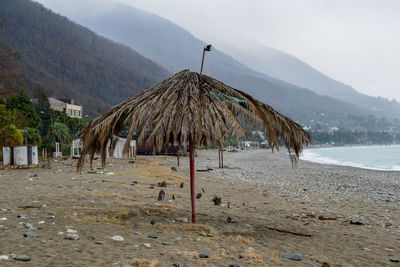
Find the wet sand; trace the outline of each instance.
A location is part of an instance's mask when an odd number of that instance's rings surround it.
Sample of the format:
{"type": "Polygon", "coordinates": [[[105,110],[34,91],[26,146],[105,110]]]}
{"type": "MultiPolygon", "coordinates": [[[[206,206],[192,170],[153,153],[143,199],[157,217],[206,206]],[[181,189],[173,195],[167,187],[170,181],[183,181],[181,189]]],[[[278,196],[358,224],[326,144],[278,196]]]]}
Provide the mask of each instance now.
{"type": "Polygon", "coordinates": [[[179,168],[175,157],[165,157],[139,156],[133,164],[125,160],[110,160],[103,171],[96,161],[92,171],[87,164],[81,175],[75,172],[76,161],[72,159],[53,161],[51,169],[9,170],[0,171],[0,256],[7,256],[9,260],[0,260],[0,266],[157,266],[174,266],[228,266],[235,263],[244,266],[322,266],[324,262],[332,266],[400,266],[389,259],[400,258],[400,230],[399,225],[400,173],[366,170],[348,167],[324,165],[302,161],[293,169],[285,152],[272,153],[268,150],[242,151],[238,153],[224,153],[225,169],[218,169],[218,151],[199,151],[195,167],[202,170],[213,168],[207,172],[197,172],[196,190],[203,195],[197,200],[198,226],[185,222],[190,219],[189,179],[188,158],[181,157],[179,168]],[[302,261],[292,261],[281,257],[287,253],[298,253],[302,255],[302,261]],[[27,255],[32,260],[24,262],[13,259],[17,255],[27,255]],[[222,205],[217,206],[211,201],[215,195],[221,197],[222,205]],[[165,191],[165,200],[157,200],[160,189],[165,191]],[[39,237],[23,237],[28,232],[37,233],[39,237]],[[124,241],[113,241],[114,236],[122,236],[124,241]],[[67,240],[72,236],[80,235],[78,240],[67,240]],[[167,187],[157,186],[163,181],[167,181],[167,187]],[[228,223],[228,216],[234,223],[228,223]]]}

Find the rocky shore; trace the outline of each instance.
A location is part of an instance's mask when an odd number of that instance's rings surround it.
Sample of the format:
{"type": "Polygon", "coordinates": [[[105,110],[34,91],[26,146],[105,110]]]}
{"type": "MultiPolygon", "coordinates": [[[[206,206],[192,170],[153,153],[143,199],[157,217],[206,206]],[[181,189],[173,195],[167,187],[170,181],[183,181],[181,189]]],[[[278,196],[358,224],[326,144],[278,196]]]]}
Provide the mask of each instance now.
{"type": "Polygon", "coordinates": [[[294,168],[285,152],[272,153],[268,150],[241,151],[237,153],[224,153],[225,169],[217,168],[218,151],[199,151],[196,159],[197,193],[198,226],[190,224],[190,207],[187,158],[181,158],[179,167],[175,157],[139,157],[133,163],[126,160],[109,160],[106,169],[101,169],[97,161],[93,169],[85,168],[81,175],[75,172],[76,161],[70,159],[53,161],[50,169],[0,170],[0,266],[228,266],[399,266],[400,250],[399,206],[400,194],[400,173],[366,170],[348,167],[324,165],[301,161],[294,168]],[[221,198],[221,205],[215,205],[214,197],[221,198]]]}

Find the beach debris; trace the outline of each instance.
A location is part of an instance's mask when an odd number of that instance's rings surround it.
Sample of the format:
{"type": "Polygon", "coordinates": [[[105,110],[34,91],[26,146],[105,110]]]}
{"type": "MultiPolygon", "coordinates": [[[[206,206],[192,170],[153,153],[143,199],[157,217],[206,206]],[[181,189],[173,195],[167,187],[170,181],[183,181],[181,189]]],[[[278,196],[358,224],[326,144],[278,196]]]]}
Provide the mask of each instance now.
{"type": "Polygon", "coordinates": [[[32,232],[25,232],[24,235],[24,237],[33,237],[34,238],[39,237],[39,234],[32,232]]]}
{"type": "Polygon", "coordinates": [[[181,181],[180,188],[183,188],[184,187],[184,183],[182,182],[181,181]]]}
{"type": "Polygon", "coordinates": [[[186,223],[190,222],[189,221],[186,217],[181,217],[174,219],[179,222],[186,223]]]}
{"type": "Polygon", "coordinates": [[[289,253],[284,255],[283,254],[283,258],[284,258],[295,261],[301,261],[302,259],[302,255],[297,253],[289,253]]]}
{"type": "Polygon", "coordinates": [[[67,229],[67,233],[75,234],[79,232],[73,229],[69,229],[71,228],[67,229]]]}
{"type": "Polygon", "coordinates": [[[199,256],[199,258],[209,258],[209,255],[204,253],[200,253],[199,256]]]}
{"type": "Polygon", "coordinates": [[[202,187],[202,192],[205,193],[204,187],[203,189],[202,187]]]}
{"type": "Polygon", "coordinates": [[[157,239],[158,237],[158,236],[154,234],[150,234],[149,233],[148,238],[157,239]]]}
{"type": "Polygon", "coordinates": [[[116,235],[117,236],[112,236],[111,239],[115,241],[124,241],[124,238],[122,236],[116,235]]]}
{"type": "Polygon", "coordinates": [[[268,226],[265,226],[267,229],[279,232],[291,234],[301,236],[308,237],[312,237],[312,235],[308,234],[306,234],[295,232],[290,231],[276,228],[268,226]]]}
{"type": "Polygon", "coordinates": [[[16,255],[12,258],[14,258],[14,260],[19,261],[30,261],[31,259],[31,257],[27,255],[16,255]]]}
{"type": "Polygon", "coordinates": [[[72,233],[68,233],[65,235],[65,239],[70,240],[79,240],[80,238],[81,237],[77,234],[72,233]]]}
{"type": "Polygon", "coordinates": [[[319,216],[318,219],[321,220],[337,220],[337,218],[335,217],[329,217],[319,216]]]}
{"type": "Polygon", "coordinates": [[[195,171],[200,172],[204,172],[213,171],[213,169],[212,168],[209,168],[205,169],[198,169],[195,171]]]}
{"type": "Polygon", "coordinates": [[[171,167],[172,172],[173,171],[177,171],[177,168],[175,167],[171,167]]]}
{"type": "Polygon", "coordinates": [[[395,263],[399,263],[399,259],[397,258],[391,258],[390,261],[395,263]]]}
{"type": "Polygon", "coordinates": [[[167,187],[167,182],[165,181],[160,182],[162,183],[158,183],[158,187],[167,187]]]}
{"type": "Polygon", "coordinates": [[[238,221],[232,220],[232,218],[228,216],[227,218],[227,222],[230,223],[238,223],[236,222],[238,221]]]}
{"type": "Polygon", "coordinates": [[[149,243],[145,243],[139,246],[149,248],[151,247],[151,244],[149,243]]]}
{"type": "Polygon", "coordinates": [[[7,260],[10,258],[6,255],[0,255],[0,261],[3,260],[7,260]]]}
{"type": "Polygon", "coordinates": [[[158,201],[164,200],[165,196],[165,191],[164,190],[160,190],[158,197],[158,201]]]}
{"type": "Polygon", "coordinates": [[[350,220],[350,224],[357,225],[363,225],[365,224],[359,221],[354,221],[350,220]]]}
{"type": "Polygon", "coordinates": [[[215,196],[214,197],[212,200],[213,201],[215,205],[221,205],[222,202],[221,197],[215,196]]]}
{"type": "Polygon", "coordinates": [[[200,199],[202,197],[202,193],[198,193],[196,196],[196,199],[200,199]]]}
{"type": "Polygon", "coordinates": [[[214,237],[214,234],[210,233],[207,233],[203,232],[199,235],[206,237],[214,237]]]}

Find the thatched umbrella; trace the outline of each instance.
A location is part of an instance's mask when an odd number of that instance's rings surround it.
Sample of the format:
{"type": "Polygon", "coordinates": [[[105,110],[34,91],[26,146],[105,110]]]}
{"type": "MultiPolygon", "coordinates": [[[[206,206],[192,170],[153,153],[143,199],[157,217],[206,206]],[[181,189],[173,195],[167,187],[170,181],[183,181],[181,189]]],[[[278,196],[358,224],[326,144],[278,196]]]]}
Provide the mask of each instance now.
{"type": "Polygon", "coordinates": [[[197,145],[210,145],[225,139],[229,135],[240,137],[248,133],[241,122],[245,121],[257,129],[263,129],[271,147],[277,149],[283,139],[292,159],[297,158],[305,145],[312,140],[299,124],[282,115],[269,106],[255,99],[246,93],[231,87],[211,77],[186,70],[183,70],[153,87],[145,90],[136,96],[128,99],[92,121],[81,133],[83,146],[77,169],[81,170],[85,161],[85,155],[89,154],[92,161],[95,154],[100,154],[102,165],[106,164],[107,144],[110,138],[119,133],[124,126],[129,125],[129,130],[124,150],[128,153],[130,141],[134,133],[138,132],[137,145],[145,138],[150,141],[157,150],[170,143],[188,144],[190,156],[190,184],[192,207],[192,222],[196,224],[195,197],[195,179],[194,150],[197,145]]]}

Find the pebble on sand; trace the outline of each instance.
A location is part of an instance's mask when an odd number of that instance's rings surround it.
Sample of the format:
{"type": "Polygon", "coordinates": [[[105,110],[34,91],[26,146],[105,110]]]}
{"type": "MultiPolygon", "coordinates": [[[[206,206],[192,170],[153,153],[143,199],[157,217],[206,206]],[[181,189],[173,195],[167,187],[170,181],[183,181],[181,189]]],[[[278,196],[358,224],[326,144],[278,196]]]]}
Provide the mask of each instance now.
{"type": "Polygon", "coordinates": [[[70,240],[79,240],[80,238],[81,237],[77,234],[68,233],[65,235],[65,239],[70,240]]]}
{"type": "Polygon", "coordinates": [[[159,237],[157,235],[153,234],[149,234],[148,237],[151,238],[156,239],[159,237]]]}
{"type": "Polygon", "coordinates": [[[391,258],[390,261],[392,262],[399,263],[399,259],[397,258],[391,258]]]}
{"type": "Polygon", "coordinates": [[[115,241],[124,241],[124,238],[121,236],[117,236],[119,235],[115,236],[112,236],[111,239],[115,241]]]}
{"type": "Polygon", "coordinates": [[[295,261],[301,261],[302,259],[302,255],[297,253],[289,253],[284,255],[283,254],[283,258],[284,258],[295,261]]]}
{"type": "Polygon", "coordinates": [[[199,256],[199,258],[209,258],[209,255],[204,253],[200,253],[199,256]]]}
{"type": "Polygon", "coordinates": [[[39,234],[32,232],[25,232],[24,235],[24,237],[39,237],[39,234]]]}
{"type": "Polygon", "coordinates": [[[14,259],[18,261],[30,261],[31,259],[31,257],[27,255],[16,255],[14,259]]]}

